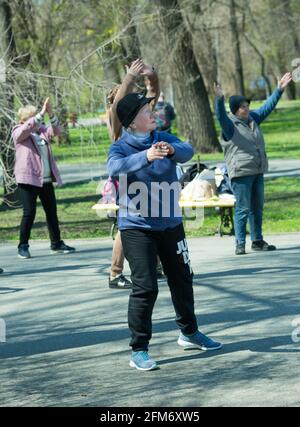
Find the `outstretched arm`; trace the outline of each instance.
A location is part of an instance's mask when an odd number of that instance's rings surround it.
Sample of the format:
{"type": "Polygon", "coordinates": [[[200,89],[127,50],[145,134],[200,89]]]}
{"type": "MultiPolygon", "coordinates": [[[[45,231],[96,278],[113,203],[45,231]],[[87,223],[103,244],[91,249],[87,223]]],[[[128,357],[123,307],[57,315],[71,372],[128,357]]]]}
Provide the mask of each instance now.
{"type": "Polygon", "coordinates": [[[289,72],[284,75],[281,79],[278,79],[278,85],[276,89],[272,94],[261,107],[255,110],[251,111],[250,115],[256,122],[258,124],[262,123],[275,108],[283,93],[285,89],[292,79],[292,74],[289,72]]]}
{"type": "Polygon", "coordinates": [[[116,111],[117,105],[120,100],[126,95],[134,91],[135,84],[137,77],[143,69],[144,65],[142,59],[137,59],[131,63],[130,67],[127,67],[127,73],[124,78],[117,92],[115,97],[111,108],[109,112],[109,127],[110,135],[113,141],[115,141],[121,136],[122,126],[118,118],[116,111]]]}
{"type": "Polygon", "coordinates": [[[224,136],[227,141],[231,139],[234,133],[234,126],[232,122],[228,116],[225,109],[224,99],[224,95],[222,91],[221,86],[218,84],[214,84],[214,86],[216,97],[216,116],[221,126],[223,136],[224,136]]]}
{"type": "Polygon", "coordinates": [[[160,94],[160,89],[158,76],[156,72],[152,66],[150,65],[144,64],[144,66],[142,70],[141,75],[147,77],[149,81],[149,84],[147,88],[147,92],[146,96],[149,97],[155,97],[155,98],[150,104],[152,108],[153,109],[155,105],[156,104],[160,94]]]}

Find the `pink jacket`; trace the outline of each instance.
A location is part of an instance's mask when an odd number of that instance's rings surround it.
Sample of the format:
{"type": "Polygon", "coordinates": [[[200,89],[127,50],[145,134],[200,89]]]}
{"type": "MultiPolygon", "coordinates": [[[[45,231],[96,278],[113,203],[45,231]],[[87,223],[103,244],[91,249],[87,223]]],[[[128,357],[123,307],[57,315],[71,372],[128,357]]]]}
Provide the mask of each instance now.
{"type": "Polygon", "coordinates": [[[46,127],[37,125],[34,117],[29,119],[23,124],[19,124],[13,128],[12,135],[15,144],[16,152],[16,158],[14,171],[17,183],[29,184],[34,186],[41,187],[43,186],[43,164],[39,150],[30,134],[39,131],[42,138],[46,140],[49,144],[47,144],[49,156],[49,160],[52,173],[52,180],[57,182],[58,185],[62,185],[62,181],[50,146],[50,142],[53,137],[60,134],[61,130],[59,126],[53,126],[46,127]]]}

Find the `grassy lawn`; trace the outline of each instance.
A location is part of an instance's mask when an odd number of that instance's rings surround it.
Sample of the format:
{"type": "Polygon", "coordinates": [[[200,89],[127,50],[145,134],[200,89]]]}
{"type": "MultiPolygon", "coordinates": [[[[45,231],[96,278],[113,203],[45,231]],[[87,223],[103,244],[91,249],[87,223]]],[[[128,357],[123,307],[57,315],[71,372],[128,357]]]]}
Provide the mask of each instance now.
{"type": "Polygon", "coordinates": [[[70,128],[71,146],[63,145],[59,146],[56,144],[52,145],[53,152],[58,164],[67,163],[106,163],[108,151],[111,143],[106,126],[88,126],[90,127],[70,128]]]}
{"type": "MultiPolygon", "coordinates": [[[[98,182],[91,182],[87,184],[66,185],[56,190],[58,205],[58,214],[60,222],[63,239],[105,237],[109,236],[111,221],[105,218],[97,216],[96,212],[90,208],[100,198],[97,194],[98,182]]],[[[300,232],[300,195],[299,180],[296,178],[281,178],[266,181],[266,202],[264,214],[264,233],[300,232]]],[[[20,221],[22,212],[20,208],[13,210],[0,211],[0,240],[17,240],[20,221]]],[[[207,236],[214,235],[218,227],[218,220],[219,218],[214,209],[205,209],[204,225],[196,230],[187,230],[187,236],[207,236]]],[[[36,219],[32,232],[32,239],[48,239],[48,234],[43,211],[39,203],[36,219]]]]}
{"type": "MultiPolygon", "coordinates": [[[[268,155],[270,159],[287,158],[300,158],[300,100],[298,101],[280,101],[277,108],[261,126],[265,138],[268,155]]],[[[105,126],[89,126],[91,127],[70,128],[71,146],[61,146],[53,145],[53,149],[55,156],[59,163],[105,163],[107,159],[107,155],[110,145],[109,135],[105,126]]],[[[223,160],[223,153],[213,153],[211,154],[201,154],[199,159],[203,162],[210,160],[223,160]]],[[[263,103],[259,102],[253,102],[250,108],[257,108],[263,103]]],[[[218,122],[216,122],[218,134],[220,129],[218,122]]],[[[197,160],[197,153],[193,159],[197,160]]]]}

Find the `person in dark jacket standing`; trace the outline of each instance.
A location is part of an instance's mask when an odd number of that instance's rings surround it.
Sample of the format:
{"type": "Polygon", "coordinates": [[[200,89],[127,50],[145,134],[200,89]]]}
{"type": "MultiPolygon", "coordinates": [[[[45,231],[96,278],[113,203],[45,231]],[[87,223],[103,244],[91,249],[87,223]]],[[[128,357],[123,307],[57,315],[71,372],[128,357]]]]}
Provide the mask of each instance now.
{"type": "Polygon", "coordinates": [[[154,370],[158,364],[148,355],[148,347],[152,332],[152,313],[158,292],[156,272],[157,254],[160,257],[168,282],[176,315],[176,321],[181,331],[177,343],[185,348],[198,348],[206,350],[215,350],[221,348],[221,344],[212,340],[199,331],[194,310],[194,300],[192,282],[193,275],[178,202],[180,191],[180,186],[176,174],[176,163],[189,161],[193,155],[193,149],[191,145],[166,132],[156,132],[156,121],[149,105],[153,98],[147,98],[141,93],[130,93],[120,100],[117,106],[117,114],[123,126],[123,132],[119,140],[111,146],[108,157],[108,172],[110,176],[119,178],[119,208],[118,223],[125,255],[130,265],[133,288],[129,298],[128,321],[132,336],[130,344],[132,350],[130,366],[142,370],[154,370]]]}
{"type": "Polygon", "coordinates": [[[216,104],[216,114],[222,129],[221,143],[223,150],[233,191],[236,199],[235,213],[234,217],[236,244],[236,255],[245,255],[246,233],[246,226],[249,219],[252,244],[251,248],[255,251],[272,251],[276,249],[275,245],[270,245],[263,240],[262,229],[264,198],[264,174],[268,169],[268,163],[263,136],[259,126],[275,108],[284,90],[292,79],[291,73],[286,73],[278,82],[278,87],[262,106],[258,110],[249,111],[250,101],[244,97],[236,95],[230,97],[229,102],[231,114],[227,115],[224,104],[224,96],[220,85],[215,84],[216,104]]]}

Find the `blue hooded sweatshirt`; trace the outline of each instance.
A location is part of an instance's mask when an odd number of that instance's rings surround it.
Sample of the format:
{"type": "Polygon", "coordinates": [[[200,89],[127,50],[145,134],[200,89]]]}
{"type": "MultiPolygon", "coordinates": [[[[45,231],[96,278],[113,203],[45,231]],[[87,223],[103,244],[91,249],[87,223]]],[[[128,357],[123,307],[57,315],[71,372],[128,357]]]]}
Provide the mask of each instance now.
{"type": "Polygon", "coordinates": [[[194,153],[191,145],[166,132],[153,131],[149,136],[143,139],[137,138],[131,133],[123,130],[121,138],[112,144],[108,156],[108,162],[107,167],[109,175],[119,179],[119,187],[118,202],[119,206],[118,225],[119,230],[132,229],[146,229],[154,231],[161,231],[174,228],[182,222],[181,211],[178,204],[181,187],[176,176],[176,162],[183,163],[191,159],[194,153]],[[154,144],[161,141],[167,142],[174,147],[176,153],[161,160],[155,160],[150,163],[147,158],[147,150],[154,144]]]}

